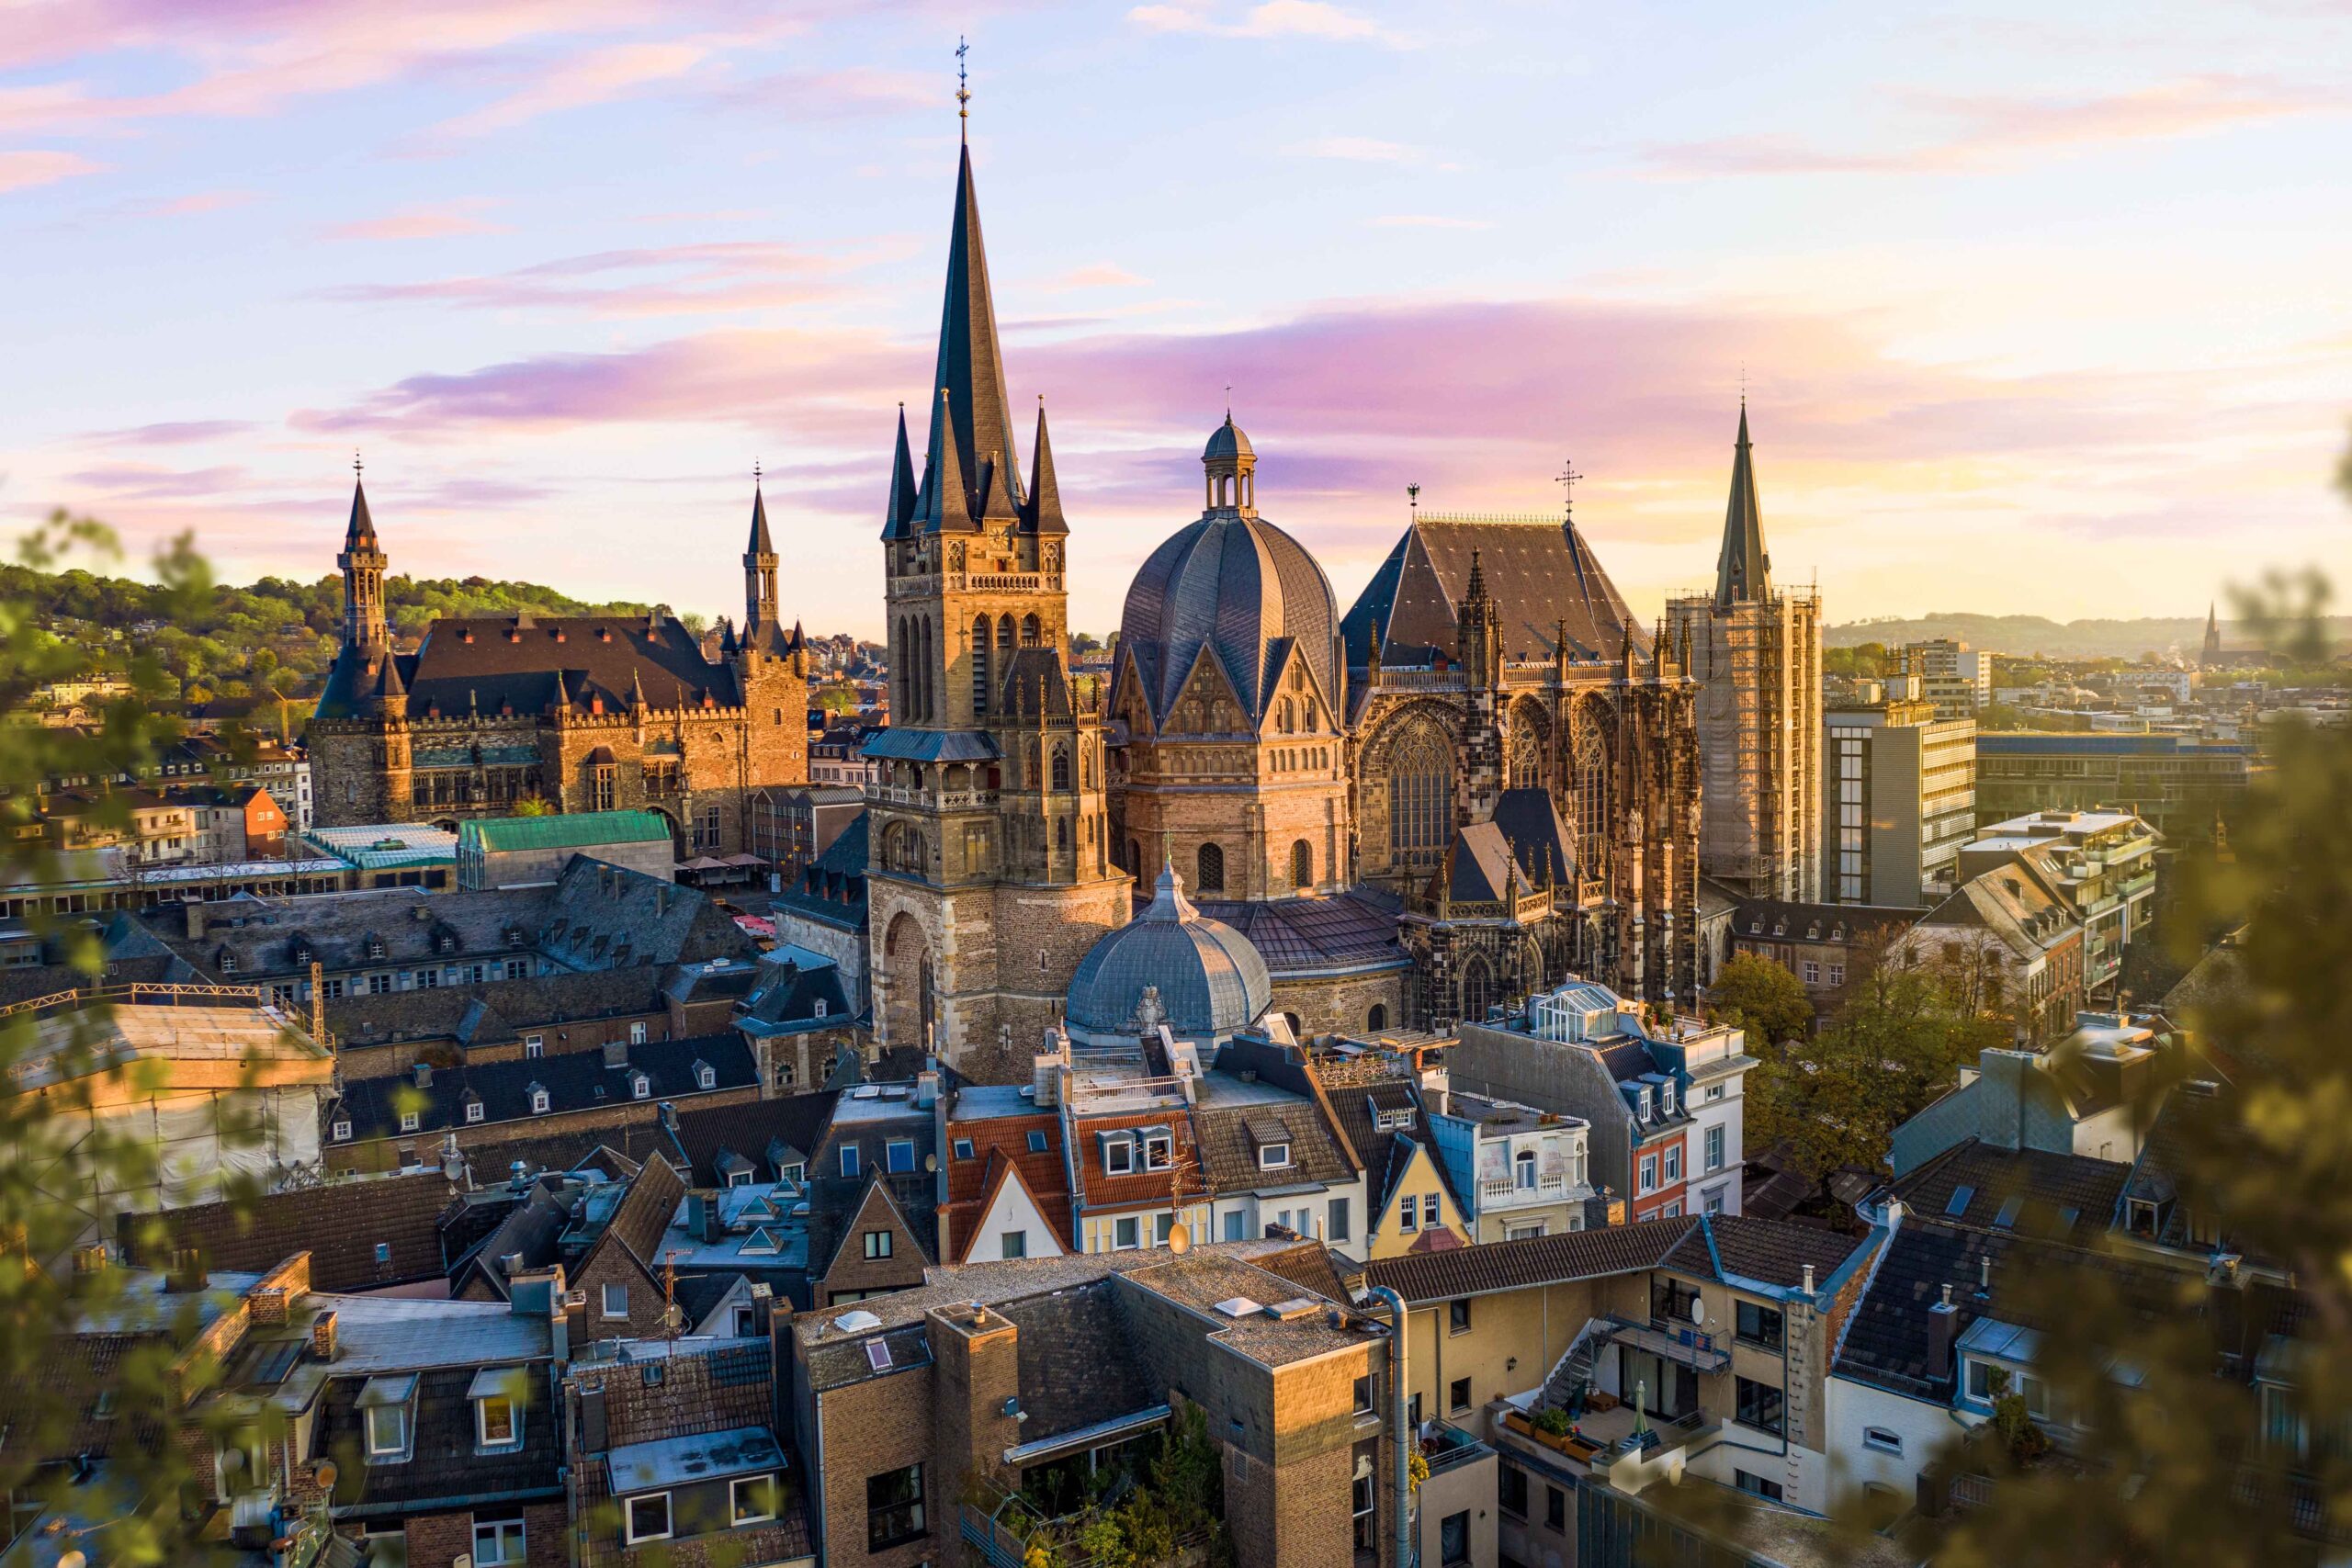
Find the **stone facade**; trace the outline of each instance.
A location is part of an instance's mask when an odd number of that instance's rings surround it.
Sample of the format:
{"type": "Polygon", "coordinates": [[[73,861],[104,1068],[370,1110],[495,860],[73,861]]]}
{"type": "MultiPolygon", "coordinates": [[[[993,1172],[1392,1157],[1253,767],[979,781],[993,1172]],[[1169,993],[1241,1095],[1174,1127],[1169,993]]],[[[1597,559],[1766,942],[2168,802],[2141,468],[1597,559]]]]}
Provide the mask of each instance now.
{"type": "Polygon", "coordinates": [[[424,822],[452,829],[464,818],[511,815],[523,801],[538,800],[563,813],[643,808],[668,820],[681,855],[742,853],[752,839],[751,803],[757,791],[807,784],[808,655],[799,631],[775,622],[774,551],[766,550],[763,504],[755,502],[754,550],[746,557],[747,619],[741,637],[727,626],[715,660],[677,619],[660,609],[647,617],[478,617],[435,622],[413,654],[395,651],[381,610],[382,550],[358,488],[341,564],[345,581],[345,638],[307,735],[315,781],[315,821],[323,826],[424,822]]]}

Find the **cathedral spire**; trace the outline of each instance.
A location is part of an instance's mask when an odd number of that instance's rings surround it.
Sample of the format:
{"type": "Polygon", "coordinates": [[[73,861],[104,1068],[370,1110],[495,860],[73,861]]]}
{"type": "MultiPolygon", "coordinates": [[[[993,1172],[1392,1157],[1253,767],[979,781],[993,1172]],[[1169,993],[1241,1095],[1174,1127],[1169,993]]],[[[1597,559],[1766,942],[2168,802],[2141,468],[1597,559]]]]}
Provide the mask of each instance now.
{"type": "Polygon", "coordinates": [[[1770,597],[1769,558],[1764,547],[1758,499],[1753,469],[1747,411],[1743,393],[1725,526],[1719,561],[1715,603],[1720,609],[1735,604],[1762,602],[1770,597]]]}
{"type": "Polygon", "coordinates": [[[2209,668],[2219,663],[2222,653],[2222,642],[2218,626],[2217,605],[2209,600],[2209,615],[2201,649],[2200,663],[2209,668]]]}
{"type": "Polygon", "coordinates": [[[1045,406],[1041,396],[1033,446],[1033,468],[1029,490],[1027,524],[1031,530],[1041,535],[1067,535],[1068,527],[1062,513],[1050,447],[1045,406]]]}
{"type": "MultiPolygon", "coordinates": [[[[1017,462],[968,146],[961,150],[937,360],[932,386],[950,392],[948,431],[968,499],[965,507],[974,519],[1009,519],[1017,516],[1021,507],[1017,462]]],[[[937,485],[944,458],[936,437],[926,460],[926,489],[937,485]]]]}
{"type": "Polygon", "coordinates": [[[377,536],[356,457],[355,485],[344,546],[336,559],[345,581],[345,641],[347,646],[372,649],[390,647],[382,589],[388,559],[377,536]]]}
{"type": "Polygon", "coordinates": [[[742,558],[745,574],[747,635],[754,636],[777,627],[780,618],[777,580],[779,558],[774,547],[765,514],[761,473],[755,465],[754,505],[747,547],[742,558]]]}
{"type": "Polygon", "coordinates": [[[891,486],[886,511],[885,527],[881,536],[886,542],[909,537],[917,512],[918,491],[911,465],[904,406],[902,401],[899,406],[896,446],[892,468],[891,486]]]}
{"type": "Polygon", "coordinates": [[[923,519],[926,532],[972,532],[978,527],[953,432],[952,397],[949,388],[940,387],[932,423],[930,465],[923,489],[923,519]]]}

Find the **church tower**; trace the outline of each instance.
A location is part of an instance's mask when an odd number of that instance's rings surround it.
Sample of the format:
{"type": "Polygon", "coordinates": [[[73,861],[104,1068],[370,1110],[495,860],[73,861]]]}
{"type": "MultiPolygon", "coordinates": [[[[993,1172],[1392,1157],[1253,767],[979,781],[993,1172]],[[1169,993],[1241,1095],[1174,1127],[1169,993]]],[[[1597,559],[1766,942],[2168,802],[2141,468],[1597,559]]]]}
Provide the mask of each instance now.
{"type": "Polygon", "coordinates": [[[778,558],[770,536],[762,487],[755,476],[754,506],[747,548],[742,558],[745,576],[745,639],[748,643],[760,639],[763,628],[777,627],[780,618],[777,581],[778,558]]]}
{"type": "Polygon", "coordinates": [[[883,531],[892,722],[865,749],[880,764],[879,782],[869,789],[871,966],[877,1036],[885,1046],[931,1045],[968,1077],[1005,1082],[1026,1077],[1036,1039],[1057,1017],[1078,963],[1100,936],[1129,917],[1129,882],[1109,852],[1102,694],[1070,677],[1064,569],[1067,532],[1042,405],[1037,416],[1027,484],[1019,470],[967,144],[959,157],[941,331],[933,384],[922,405],[928,445],[918,481],[901,409],[883,531]]]}
{"type": "Polygon", "coordinates": [[[345,584],[344,629],[346,647],[375,649],[390,646],[382,583],[389,559],[379,546],[361,479],[356,479],[344,547],[336,558],[345,584]]]}
{"type": "Polygon", "coordinates": [[[1816,901],[1820,889],[1822,798],[1821,614],[1814,590],[1775,588],[1765,547],[1745,399],[1742,400],[1726,514],[1713,592],[1672,599],[1668,605],[1669,627],[1689,650],[1690,673],[1699,687],[1697,719],[1702,796],[1700,869],[1741,897],[1799,902],[1816,901]]]}

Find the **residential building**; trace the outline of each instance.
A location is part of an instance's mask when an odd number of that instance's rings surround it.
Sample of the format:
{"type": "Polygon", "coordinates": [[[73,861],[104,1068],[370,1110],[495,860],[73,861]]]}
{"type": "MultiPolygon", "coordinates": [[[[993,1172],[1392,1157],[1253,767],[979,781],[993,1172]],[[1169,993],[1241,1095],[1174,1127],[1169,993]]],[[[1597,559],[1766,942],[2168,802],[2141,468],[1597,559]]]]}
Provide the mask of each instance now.
{"type": "Polygon", "coordinates": [[[1990,653],[1971,649],[1966,643],[1951,638],[1938,638],[1905,645],[1900,656],[1902,665],[1920,679],[1921,696],[1932,705],[1939,718],[1972,717],[1993,700],[1994,659],[1990,653]]]}
{"type": "Polygon", "coordinates": [[[1499,1552],[1516,1562],[1634,1563],[1624,1534],[1653,1516],[1642,1495],[1655,1485],[1706,1483],[1799,1510],[1823,1511],[1831,1495],[1835,1432],[1823,1385],[1830,1356],[1886,1232],[1853,1236],[1791,1223],[1701,1214],[1372,1262],[1365,1283],[1396,1291],[1407,1303],[1408,1416],[1423,1429],[1440,1419],[1491,1444],[1498,1452],[1499,1552]],[[1571,1419],[1566,1437],[1538,1441],[1532,1416],[1556,1407],[1571,1419]]]}
{"type": "Polygon", "coordinates": [[[840,1094],[808,1168],[809,1296],[816,1307],[839,1306],[919,1286],[938,1255],[934,1177],[940,1075],[926,1071],[910,1082],[863,1083],[840,1094]]]}
{"type": "Polygon", "coordinates": [[[759,791],[752,800],[751,852],[763,860],[769,868],[771,892],[797,883],[807,869],[833,844],[849,824],[865,812],[865,791],[860,784],[817,783],[801,789],[759,791]]]}
{"type": "Polygon", "coordinates": [[[1429,1099],[1405,1056],[1369,1053],[1354,1056],[1322,1055],[1311,1066],[1337,1122],[1364,1166],[1367,1212],[1363,1255],[1367,1259],[1470,1245],[1472,1206],[1453,1182],[1427,1123],[1429,1099]]]}
{"type": "Polygon", "coordinates": [[[1226,1043],[1217,1053],[1212,1070],[1199,1076],[1191,1113],[1200,1169],[1211,1194],[1210,1227],[1215,1238],[1230,1242],[1284,1233],[1322,1243],[1351,1261],[1366,1257],[1366,1172],[1313,1073],[1303,1047],[1249,1033],[1226,1043]]]}
{"type": "Polygon", "coordinates": [[[1319,1249],[1307,1243],[1261,1241],[1200,1247],[1188,1253],[1119,1251],[937,1268],[922,1288],[792,1320],[791,1392],[796,1427],[808,1460],[816,1546],[828,1568],[904,1568],[985,1550],[990,1561],[1018,1561],[1026,1532],[1043,1517],[1079,1526],[1108,1471],[1136,1473],[1157,1440],[1206,1442],[1224,1476],[1224,1525],[1240,1568],[1395,1568],[1396,1509],[1411,1506],[1396,1484],[1387,1329],[1352,1306],[1319,1249]]]}
{"type": "Polygon", "coordinates": [[[1825,1021],[1835,1009],[1850,979],[1858,979],[1888,946],[1920,918],[1917,907],[1886,908],[1864,904],[1800,904],[1752,899],[1740,904],[1730,923],[1729,952],[1767,959],[1785,968],[1799,980],[1814,1008],[1816,1021],[1825,1021]]]}
{"type": "Polygon", "coordinates": [[[1212,1192],[1202,1165],[1191,1107],[1198,1088],[1168,1055],[1148,1044],[1078,1049],[1059,1045],[1038,1066],[1053,1079],[1051,1100],[1061,1111],[1074,1228],[1081,1252],[1123,1251],[1164,1247],[1181,1224],[1193,1246],[1214,1240],[1212,1192]]]}
{"type": "Polygon", "coordinates": [[[2032,733],[1986,733],[1978,741],[1979,795],[1976,819],[1985,826],[2047,810],[2128,810],[2174,842],[2200,842],[2210,838],[2216,818],[2233,816],[2245,799],[2255,752],[2253,745],[2234,740],[2207,740],[2177,734],[2032,733]]]}
{"type": "Polygon", "coordinates": [[[1668,599],[1668,627],[1680,641],[1698,693],[1697,724],[1702,796],[1700,861],[1702,872],[1741,896],[1809,902],[1817,897],[1821,865],[1821,606],[1817,590],[1775,584],[1770,577],[1743,396],[1726,516],[1713,592],[1668,599]]]}
{"type": "Polygon", "coordinates": [[[2051,810],[1995,823],[1984,829],[1962,852],[1960,874],[1965,879],[2016,862],[2030,862],[2042,883],[2055,890],[2084,931],[2084,986],[2089,995],[2118,987],[2132,942],[2153,940],[2158,835],[2133,812],[2051,810]]]}
{"type": "Polygon", "coordinates": [[[863,812],[845,824],[838,837],[770,901],[770,917],[779,942],[825,954],[838,965],[854,1010],[864,1016],[870,1009],[867,871],[868,818],[863,812]]]}
{"type": "Polygon", "coordinates": [[[1589,1124],[1589,1179],[1604,1195],[1609,1223],[1739,1210],[1743,1178],[1742,1083],[1756,1061],[1746,1054],[1744,1032],[1683,1019],[1655,1032],[1636,1008],[1600,985],[1578,984],[1529,1000],[1526,1012],[1496,1022],[1464,1025],[1447,1063],[1453,1090],[1497,1097],[1580,1118],[1589,1124]]]}
{"type": "Polygon", "coordinates": [[[1906,952],[1935,963],[1948,981],[1961,987],[1964,1006],[1999,1012],[2010,1019],[2021,1045],[2040,1047],[2071,1028],[2085,1001],[2085,931],[2058,889],[2030,860],[2021,859],[1970,878],[1920,918],[1899,941],[1906,952]]]}
{"type": "Polygon", "coordinates": [[[1873,700],[1838,702],[1825,715],[1822,897],[1831,902],[1924,908],[1956,886],[1958,853],[1975,826],[1975,723],[1973,717],[1940,717],[1918,694],[1917,675],[1891,680],[1885,694],[1873,700]]]}
{"type": "Polygon", "coordinates": [[[1058,1079],[1046,1073],[1032,1086],[963,1085],[940,1097],[939,1250],[944,1264],[1057,1257],[1080,1250],[1071,1220],[1070,1177],[1064,1153],[1062,1115],[1055,1099],[1058,1079]]]}
{"type": "Polygon", "coordinates": [[[1471,1204],[1467,1218],[1474,1241],[1491,1242],[1583,1229],[1594,1192],[1588,1179],[1588,1124],[1579,1118],[1469,1093],[1450,1093],[1442,1098],[1443,1111],[1430,1113],[1427,1122],[1453,1189],[1471,1204]]]}
{"type": "Polygon", "coordinates": [[[571,860],[582,856],[663,880],[673,880],[677,857],[669,820],[648,811],[609,811],[466,819],[458,829],[456,849],[457,886],[462,891],[476,892],[555,885],[571,860]]]}
{"type": "Polygon", "coordinates": [[[1899,1178],[1959,1144],[1976,1139],[1990,1147],[2074,1155],[2125,1165],[2138,1158],[2157,1105],[2175,1078],[2185,1073],[2210,1074],[2212,1069],[2180,1043],[2161,1015],[2075,1014],[2071,1032],[2039,1049],[1985,1049],[1975,1066],[1961,1068],[1957,1084],[1894,1130],[1890,1147],[1890,1167],[1899,1178]]]}

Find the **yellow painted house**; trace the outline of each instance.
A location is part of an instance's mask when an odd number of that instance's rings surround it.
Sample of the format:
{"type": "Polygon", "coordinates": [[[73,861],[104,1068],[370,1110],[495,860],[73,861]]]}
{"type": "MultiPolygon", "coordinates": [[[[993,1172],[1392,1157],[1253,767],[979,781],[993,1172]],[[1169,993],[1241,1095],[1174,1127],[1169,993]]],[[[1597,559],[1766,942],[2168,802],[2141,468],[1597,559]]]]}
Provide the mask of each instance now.
{"type": "Polygon", "coordinates": [[[1469,1245],[1470,1235],[1465,1216],[1442,1170],[1433,1148],[1414,1138],[1398,1136],[1392,1145],[1388,1179],[1373,1216],[1367,1241],[1366,1259],[1373,1260],[1469,1245]]]}

